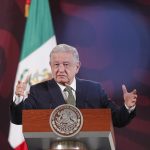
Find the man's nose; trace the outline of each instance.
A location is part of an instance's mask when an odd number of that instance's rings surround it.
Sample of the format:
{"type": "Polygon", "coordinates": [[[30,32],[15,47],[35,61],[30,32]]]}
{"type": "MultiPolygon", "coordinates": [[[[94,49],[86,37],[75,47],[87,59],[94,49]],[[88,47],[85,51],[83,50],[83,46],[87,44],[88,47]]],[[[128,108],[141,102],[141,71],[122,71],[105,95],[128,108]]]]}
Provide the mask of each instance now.
{"type": "Polygon", "coordinates": [[[58,68],[60,72],[63,72],[65,69],[64,65],[62,64],[60,64],[58,68]]]}

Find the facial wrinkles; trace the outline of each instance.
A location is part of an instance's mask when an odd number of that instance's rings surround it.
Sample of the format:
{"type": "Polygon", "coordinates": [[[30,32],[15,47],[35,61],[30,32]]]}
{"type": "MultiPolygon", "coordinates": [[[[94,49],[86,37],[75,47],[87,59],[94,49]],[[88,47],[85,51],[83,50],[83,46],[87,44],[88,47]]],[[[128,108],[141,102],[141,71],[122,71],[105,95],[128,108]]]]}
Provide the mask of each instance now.
{"type": "Polygon", "coordinates": [[[65,67],[62,63],[60,65],[58,62],[58,69],[57,67],[55,71],[56,79],[60,81],[64,81],[68,82],[69,78],[68,73],[65,67]]]}
{"type": "Polygon", "coordinates": [[[66,70],[63,65],[60,65],[62,66],[57,69],[56,76],[60,76],[68,78],[68,74],[66,70]]]}
{"type": "Polygon", "coordinates": [[[74,58],[72,58],[72,54],[70,53],[54,53],[51,58],[53,69],[53,73],[57,82],[61,82],[62,84],[66,83],[70,83],[73,77],[74,72],[75,70],[74,65],[75,61],[74,63],[74,58]],[[54,65],[57,64],[56,66],[54,65]],[[69,65],[66,65],[67,64],[69,65]]]}

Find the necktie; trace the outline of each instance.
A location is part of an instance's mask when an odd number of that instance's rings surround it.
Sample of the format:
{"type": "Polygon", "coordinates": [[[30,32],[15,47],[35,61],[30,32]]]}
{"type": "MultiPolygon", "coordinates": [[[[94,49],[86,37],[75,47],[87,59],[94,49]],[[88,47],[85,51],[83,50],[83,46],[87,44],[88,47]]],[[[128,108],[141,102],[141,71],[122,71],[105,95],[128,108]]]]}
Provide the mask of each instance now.
{"type": "Polygon", "coordinates": [[[72,88],[70,86],[66,86],[65,91],[69,92],[68,93],[68,96],[66,100],[67,103],[72,105],[75,106],[76,104],[75,98],[72,92],[72,88]]]}

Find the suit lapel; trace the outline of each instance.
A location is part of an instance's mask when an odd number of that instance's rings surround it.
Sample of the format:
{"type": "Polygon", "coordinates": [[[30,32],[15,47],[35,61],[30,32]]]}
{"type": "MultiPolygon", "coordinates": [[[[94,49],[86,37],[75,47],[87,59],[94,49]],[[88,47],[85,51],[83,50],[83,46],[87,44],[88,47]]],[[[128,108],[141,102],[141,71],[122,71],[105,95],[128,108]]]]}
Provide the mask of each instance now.
{"type": "Polygon", "coordinates": [[[85,103],[86,99],[86,92],[84,87],[82,83],[81,84],[82,81],[81,80],[77,78],[76,81],[76,106],[79,108],[86,108],[86,101],[85,103]]]}
{"type": "Polygon", "coordinates": [[[52,104],[53,109],[54,108],[65,103],[63,96],[59,87],[55,81],[54,79],[53,79],[49,81],[49,92],[52,96],[52,102],[53,100],[52,104]]]}
{"type": "MultiPolygon", "coordinates": [[[[54,108],[60,105],[65,104],[65,102],[63,96],[59,87],[55,81],[54,79],[53,79],[49,81],[49,92],[52,97],[52,108],[54,108]]],[[[82,81],[81,80],[77,78],[76,81],[76,106],[79,108],[86,108],[86,89],[82,83],[82,81]]]]}

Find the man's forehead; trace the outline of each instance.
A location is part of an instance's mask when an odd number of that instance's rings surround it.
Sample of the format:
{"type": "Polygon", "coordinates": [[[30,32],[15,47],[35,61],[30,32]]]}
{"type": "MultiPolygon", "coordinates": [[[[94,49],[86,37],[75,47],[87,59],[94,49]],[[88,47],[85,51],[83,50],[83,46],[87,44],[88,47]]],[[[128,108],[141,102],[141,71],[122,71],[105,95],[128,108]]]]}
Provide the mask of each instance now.
{"type": "Polygon", "coordinates": [[[64,55],[69,54],[69,55],[74,53],[71,51],[55,51],[57,52],[52,52],[52,55],[64,55]]]}
{"type": "Polygon", "coordinates": [[[55,59],[72,59],[73,58],[73,54],[69,52],[56,52],[58,53],[53,53],[52,58],[55,59]]]}

